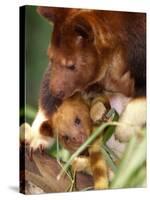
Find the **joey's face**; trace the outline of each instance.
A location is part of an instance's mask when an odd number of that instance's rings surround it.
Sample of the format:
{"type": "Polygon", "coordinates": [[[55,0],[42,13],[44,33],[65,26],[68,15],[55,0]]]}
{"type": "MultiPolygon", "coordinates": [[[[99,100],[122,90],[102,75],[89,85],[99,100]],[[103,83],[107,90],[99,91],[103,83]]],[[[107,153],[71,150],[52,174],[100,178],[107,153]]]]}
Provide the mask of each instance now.
{"type": "Polygon", "coordinates": [[[57,113],[54,114],[52,125],[53,123],[53,128],[55,135],[59,134],[58,135],[59,140],[62,145],[71,152],[73,152],[81,146],[89,136],[91,132],[92,126],[90,117],[89,113],[89,109],[87,105],[80,102],[76,102],[68,100],[66,100],[60,107],[57,112],[57,113]]]}

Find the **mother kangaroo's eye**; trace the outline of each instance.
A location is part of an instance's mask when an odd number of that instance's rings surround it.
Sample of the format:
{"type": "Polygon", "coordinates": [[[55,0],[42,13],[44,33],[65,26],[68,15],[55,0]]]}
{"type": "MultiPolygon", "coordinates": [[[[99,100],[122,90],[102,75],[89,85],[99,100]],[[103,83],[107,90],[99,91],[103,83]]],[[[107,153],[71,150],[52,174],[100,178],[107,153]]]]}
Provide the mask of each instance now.
{"type": "Polygon", "coordinates": [[[68,64],[67,67],[67,69],[72,70],[72,71],[75,70],[76,67],[75,64],[68,64]]]}
{"type": "Polygon", "coordinates": [[[89,33],[88,27],[87,27],[83,24],[76,24],[76,27],[75,25],[74,30],[79,37],[80,35],[81,39],[85,38],[83,39],[88,39],[89,33]]]}
{"type": "Polygon", "coordinates": [[[81,120],[77,117],[76,116],[74,123],[76,124],[74,125],[79,125],[81,122],[81,120]]]}

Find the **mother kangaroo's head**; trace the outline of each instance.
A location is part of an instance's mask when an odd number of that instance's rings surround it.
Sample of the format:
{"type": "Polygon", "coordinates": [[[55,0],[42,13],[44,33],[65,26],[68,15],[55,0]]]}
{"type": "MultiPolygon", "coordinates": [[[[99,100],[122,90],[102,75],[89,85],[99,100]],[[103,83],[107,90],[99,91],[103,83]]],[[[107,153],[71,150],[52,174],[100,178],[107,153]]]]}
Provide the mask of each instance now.
{"type": "MultiPolygon", "coordinates": [[[[54,24],[53,32],[51,41],[50,45],[48,49],[48,54],[50,61],[49,67],[51,68],[50,79],[49,87],[52,95],[61,99],[64,99],[72,95],[77,91],[82,91],[95,82],[99,74],[103,75],[104,68],[103,70],[98,67],[101,65],[103,51],[99,52],[96,44],[97,42],[96,40],[98,33],[96,17],[96,12],[91,10],[77,9],[56,8],[44,7],[39,7],[38,11],[41,15],[45,17],[54,24]]],[[[98,44],[101,45],[101,49],[107,49],[103,46],[106,46],[106,42],[101,37],[101,42],[98,44]]]]}

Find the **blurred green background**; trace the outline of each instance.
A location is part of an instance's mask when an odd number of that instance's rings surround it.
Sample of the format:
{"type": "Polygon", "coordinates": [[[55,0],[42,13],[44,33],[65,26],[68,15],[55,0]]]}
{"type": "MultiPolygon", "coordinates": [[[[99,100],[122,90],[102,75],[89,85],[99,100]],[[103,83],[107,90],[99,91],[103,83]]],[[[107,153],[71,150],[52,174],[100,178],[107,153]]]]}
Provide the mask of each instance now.
{"type": "Polygon", "coordinates": [[[44,71],[46,68],[48,64],[47,49],[51,38],[52,30],[52,26],[48,21],[38,14],[36,10],[37,6],[26,6],[26,14],[25,21],[26,19],[25,28],[26,32],[25,34],[26,54],[26,68],[25,66],[26,72],[26,104],[32,108],[37,110],[38,106],[38,101],[40,85],[43,75],[44,71]]]}

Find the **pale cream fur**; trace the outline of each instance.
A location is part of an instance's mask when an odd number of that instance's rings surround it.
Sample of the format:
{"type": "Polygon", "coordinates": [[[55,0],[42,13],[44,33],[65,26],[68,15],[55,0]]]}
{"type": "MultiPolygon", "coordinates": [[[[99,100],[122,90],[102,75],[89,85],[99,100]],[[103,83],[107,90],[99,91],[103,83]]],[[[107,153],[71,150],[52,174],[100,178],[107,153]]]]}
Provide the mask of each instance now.
{"type": "Polygon", "coordinates": [[[132,100],[129,102],[121,116],[119,121],[122,125],[117,127],[115,134],[115,136],[119,141],[124,142],[128,142],[131,136],[139,133],[140,128],[146,124],[146,111],[147,109],[146,98],[144,97],[140,98],[136,98],[132,100]]]}
{"type": "Polygon", "coordinates": [[[47,120],[47,119],[42,111],[43,110],[39,110],[31,127],[31,136],[30,147],[34,149],[32,150],[35,150],[39,148],[41,145],[44,149],[45,148],[52,146],[54,142],[54,138],[46,136],[41,135],[40,131],[40,127],[43,122],[47,120]]]}

